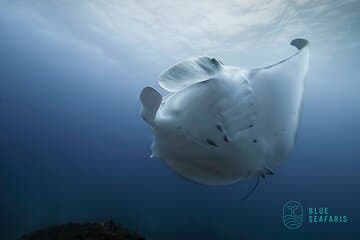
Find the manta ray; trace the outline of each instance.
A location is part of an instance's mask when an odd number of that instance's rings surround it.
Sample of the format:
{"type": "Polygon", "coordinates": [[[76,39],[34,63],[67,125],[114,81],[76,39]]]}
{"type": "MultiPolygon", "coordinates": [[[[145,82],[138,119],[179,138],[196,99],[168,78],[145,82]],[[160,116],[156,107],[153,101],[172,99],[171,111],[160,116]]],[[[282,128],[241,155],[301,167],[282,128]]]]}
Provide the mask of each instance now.
{"type": "Polygon", "coordinates": [[[308,69],[309,49],[307,39],[293,39],[290,44],[297,49],[296,53],[274,64],[265,67],[248,70],[232,66],[227,66],[217,59],[210,57],[201,57],[191,58],[176,64],[168,69],[160,75],[159,85],[170,93],[164,97],[152,87],[145,87],[140,94],[140,100],[142,104],[141,116],[146,123],[150,125],[154,133],[153,142],[151,146],[152,156],[164,160],[170,168],[180,175],[197,183],[209,185],[225,185],[256,176],[258,185],[259,178],[268,175],[273,175],[275,167],[284,160],[294,145],[301,111],[305,77],[308,69]]]}

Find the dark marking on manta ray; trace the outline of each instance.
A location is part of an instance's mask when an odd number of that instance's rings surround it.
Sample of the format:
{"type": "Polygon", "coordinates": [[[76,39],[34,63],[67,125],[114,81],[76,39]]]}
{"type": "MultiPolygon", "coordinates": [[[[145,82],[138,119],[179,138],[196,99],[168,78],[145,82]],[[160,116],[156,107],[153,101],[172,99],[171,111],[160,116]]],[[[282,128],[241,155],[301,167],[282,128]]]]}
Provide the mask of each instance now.
{"type": "Polygon", "coordinates": [[[265,168],[265,170],[266,174],[270,175],[274,175],[274,173],[271,169],[267,168],[265,168]]]}
{"type": "Polygon", "coordinates": [[[216,127],[218,130],[222,132],[223,130],[221,126],[222,125],[217,124],[216,127]]]}
{"type": "Polygon", "coordinates": [[[228,144],[229,141],[227,136],[225,135],[224,134],[224,138],[223,138],[225,142],[227,142],[228,144]]]}
{"type": "Polygon", "coordinates": [[[215,58],[211,58],[210,60],[211,64],[217,68],[219,68],[220,64],[215,58]]]}
{"type": "Polygon", "coordinates": [[[216,147],[217,147],[217,144],[213,141],[207,138],[206,141],[209,145],[216,147]]]}
{"type": "Polygon", "coordinates": [[[256,143],[257,141],[257,139],[253,139],[253,143],[256,143]]]}
{"type": "Polygon", "coordinates": [[[249,127],[247,128],[251,128],[255,125],[251,124],[247,126],[249,127]]]}
{"type": "Polygon", "coordinates": [[[211,58],[211,62],[212,64],[216,64],[217,62],[215,58],[211,58]]]}

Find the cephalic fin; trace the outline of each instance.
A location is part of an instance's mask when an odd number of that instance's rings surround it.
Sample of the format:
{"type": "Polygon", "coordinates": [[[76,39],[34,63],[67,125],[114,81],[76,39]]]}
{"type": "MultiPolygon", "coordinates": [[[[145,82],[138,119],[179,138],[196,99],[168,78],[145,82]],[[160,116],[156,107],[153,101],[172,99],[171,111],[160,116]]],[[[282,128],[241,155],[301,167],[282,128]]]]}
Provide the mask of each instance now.
{"type": "Polygon", "coordinates": [[[154,89],[150,87],[145,87],[142,91],[140,95],[140,100],[142,104],[141,116],[146,122],[152,125],[154,121],[157,111],[162,101],[162,97],[159,92],[158,92],[154,89]]]}
{"type": "Polygon", "coordinates": [[[187,87],[196,83],[202,82],[214,77],[221,71],[222,67],[222,63],[215,58],[207,57],[193,57],[195,58],[190,58],[182,62],[178,63],[171,67],[161,74],[160,78],[159,85],[166,90],[172,92],[176,92],[187,87]]]}

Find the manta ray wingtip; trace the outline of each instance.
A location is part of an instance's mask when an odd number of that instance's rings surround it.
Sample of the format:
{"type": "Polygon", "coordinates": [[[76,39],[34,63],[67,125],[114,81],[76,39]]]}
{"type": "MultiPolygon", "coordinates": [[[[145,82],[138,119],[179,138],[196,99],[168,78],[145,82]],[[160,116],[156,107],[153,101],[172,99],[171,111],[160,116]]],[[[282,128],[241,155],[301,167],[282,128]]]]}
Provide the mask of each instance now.
{"type": "Polygon", "coordinates": [[[290,43],[290,45],[294,46],[295,47],[299,50],[303,49],[305,47],[309,44],[309,41],[305,39],[301,38],[295,38],[297,39],[293,39],[290,43]]]}

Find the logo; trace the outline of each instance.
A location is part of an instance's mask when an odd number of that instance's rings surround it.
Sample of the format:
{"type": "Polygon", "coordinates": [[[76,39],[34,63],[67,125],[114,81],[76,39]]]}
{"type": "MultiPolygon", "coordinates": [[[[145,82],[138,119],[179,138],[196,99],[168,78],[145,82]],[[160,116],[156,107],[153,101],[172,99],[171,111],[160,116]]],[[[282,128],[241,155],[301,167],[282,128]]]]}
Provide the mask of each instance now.
{"type": "Polygon", "coordinates": [[[333,214],[330,208],[326,206],[307,206],[304,208],[299,202],[295,201],[288,201],[283,205],[282,214],[282,220],[283,224],[287,229],[294,230],[300,228],[305,221],[308,224],[318,224],[316,225],[325,224],[344,224],[349,222],[350,220],[349,216],[345,214],[340,214],[334,211],[335,214],[333,214]]]}
{"type": "Polygon", "coordinates": [[[282,212],[282,221],[285,227],[291,230],[298,229],[303,223],[303,208],[301,204],[299,202],[295,201],[289,201],[284,204],[282,212]]]}

